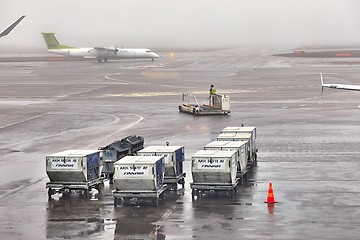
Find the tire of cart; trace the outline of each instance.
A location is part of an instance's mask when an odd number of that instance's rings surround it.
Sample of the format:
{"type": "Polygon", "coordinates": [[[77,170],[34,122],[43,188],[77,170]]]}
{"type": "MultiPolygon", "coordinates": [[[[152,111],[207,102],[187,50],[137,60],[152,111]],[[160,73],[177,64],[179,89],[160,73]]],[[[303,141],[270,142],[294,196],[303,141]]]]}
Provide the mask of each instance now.
{"type": "Polygon", "coordinates": [[[161,199],[164,203],[165,201],[165,191],[161,193],[160,196],[161,199]]]}
{"type": "Polygon", "coordinates": [[[198,197],[199,192],[197,191],[199,190],[192,189],[192,200],[196,199],[195,198],[196,195],[198,197]]]}
{"type": "Polygon", "coordinates": [[[51,200],[51,196],[53,195],[54,191],[52,188],[48,188],[48,200],[51,200]]]}
{"type": "Polygon", "coordinates": [[[154,205],[157,206],[159,205],[159,198],[157,197],[156,196],[153,200],[154,205]]]}
{"type": "Polygon", "coordinates": [[[99,192],[100,193],[103,191],[104,187],[104,183],[101,183],[97,184],[96,188],[99,192]]]}
{"type": "Polygon", "coordinates": [[[80,195],[78,195],[82,198],[83,196],[83,198],[87,198],[89,195],[90,188],[86,189],[84,189],[80,190],[80,195]]]}
{"type": "Polygon", "coordinates": [[[183,178],[179,180],[178,183],[179,184],[181,184],[183,189],[184,187],[185,189],[185,179],[183,178]]]}

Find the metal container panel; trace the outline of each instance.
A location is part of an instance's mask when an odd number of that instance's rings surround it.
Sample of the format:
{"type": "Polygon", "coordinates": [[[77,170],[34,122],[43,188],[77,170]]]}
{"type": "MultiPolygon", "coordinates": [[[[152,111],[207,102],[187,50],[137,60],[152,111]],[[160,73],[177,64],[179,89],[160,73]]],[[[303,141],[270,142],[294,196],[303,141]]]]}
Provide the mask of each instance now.
{"type": "Polygon", "coordinates": [[[247,169],[248,159],[247,150],[248,141],[213,141],[204,146],[204,150],[233,150],[238,151],[237,156],[238,154],[237,160],[238,158],[238,165],[237,167],[239,172],[245,172],[247,169]]]}
{"type": "Polygon", "coordinates": [[[165,162],[165,176],[177,176],[182,174],[183,172],[184,151],[184,147],[182,146],[149,146],[139,151],[138,151],[137,155],[142,156],[164,156],[165,162]]]}
{"type": "Polygon", "coordinates": [[[248,140],[249,142],[249,159],[252,159],[256,153],[256,145],[255,140],[253,137],[252,133],[245,132],[241,132],[239,133],[222,133],[217,137],[217,141],[244,141],[248,140]]]}
{"type": "Polygon", "coordinates": [[[163,187],[164,175],[164,171],[163,166],[164,156],[127,156],[114,163],[115,172],[114,175],[114,183],[117,190],[137,191],[141,190],[146,191],[154,190],[157,191],[163,187]]]}
{"type": "Polygon", "coordinates": [[[100,158],[98,150],[68,150],[56,153],[46,156],[46,171],[51,183],[52,182],[85,182],[90,181],[96,179],[100,177],[100,169],[101,165],[100,158]]]}
{"type": "Polygon", "coordinates": [[[192,155],[192,175],[194,184],[201,183],[215,184],[219,184],[228,183],[235,184],[236,180],[237,166],[237,150],[201,150],[192,155]]]}

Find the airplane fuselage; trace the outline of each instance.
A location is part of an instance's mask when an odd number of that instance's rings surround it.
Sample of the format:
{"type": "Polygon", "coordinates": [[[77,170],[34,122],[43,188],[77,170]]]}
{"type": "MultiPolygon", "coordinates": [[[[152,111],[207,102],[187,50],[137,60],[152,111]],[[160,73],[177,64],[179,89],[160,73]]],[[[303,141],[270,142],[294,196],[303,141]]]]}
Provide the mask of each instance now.
{"type": "Polygon", "coordinates": [[[338,89],[347,90],[360,91],[360,86],[358,85],[352,85],[336,84],[323,84],[322,86],[327,88],[338,89]]]}
{"type": "Polygon", "coordinates": [[[104,59],[104,60],[117,58],[120,59],[145,58],[150,59],[158,58],[159,56],[155,53],[148,49],[122,49],[124,48],[109,51],[109,50],[104,51],[100,51],[95,48],[64,48],[62,49],[48,49],[48,51],[54,53],[68,56],[79,57],[89,58],[104,59]]]}

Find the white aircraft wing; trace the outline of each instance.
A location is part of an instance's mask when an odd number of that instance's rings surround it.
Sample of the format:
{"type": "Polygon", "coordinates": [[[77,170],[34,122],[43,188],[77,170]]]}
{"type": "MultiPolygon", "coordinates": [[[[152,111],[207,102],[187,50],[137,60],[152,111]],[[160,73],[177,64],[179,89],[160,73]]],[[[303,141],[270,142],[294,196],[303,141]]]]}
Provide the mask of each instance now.
{"type": "Polygon", "coordinates": [[[1,37],[5,36],[11,32],[13,28],[15,28],[18,23],[26,16],[24,15],[22,16],[9,26],[0,33],[0,37],[1,37]]]}
{"type": "Polygon", "coordinates": [[[111,48],[99,47],[95,47],[93,48],[95,52],[101,55],[105,54],[112,53],[116,54],[119,50],[116,48],[111,48]]]}
{"type": "Polygon", "coordinates": [[[323,81],[323,75],[324,74],[320,73],[320,76],[322,88],[322,94],[323,92],[323,88],[331,88],[336,89],[347,90],[360,91],[360,85],[352,85],[338,84],[334,83],[328,84],[324,84],[323,81]]]}

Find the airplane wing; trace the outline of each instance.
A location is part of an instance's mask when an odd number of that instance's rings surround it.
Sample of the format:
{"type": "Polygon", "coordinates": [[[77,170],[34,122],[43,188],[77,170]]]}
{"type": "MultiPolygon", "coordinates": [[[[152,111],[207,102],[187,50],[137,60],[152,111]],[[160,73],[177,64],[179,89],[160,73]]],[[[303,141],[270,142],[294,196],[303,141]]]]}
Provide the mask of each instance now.
{"type": "Polygon", "coordinates": [[[101,54],[112,53],[116,54],[116,53],[120,50],[116,48],[112,48],[98,47],[94,47],[93,49],[97,52],[101,54]]]}
{"type": "Polygon", "coordinates": [[[360,85],[350,85],[331,83],[333,84],[324,84],[323,81],[323,75],[324,74],[320,73],[320,77],[322,88],[322,92],[321,97],[323,93],[323,88],[331,88],[336,89],[347,90],[360,91],[360,85]]]}
{"type": "Polygon", "coordinates": [[[11,32],[14,27],[15,29],[15,26],[26,16],[24,15],[23,15],[8,27],[0,33],[0,37],[1,37],[5,36],[11,32]]]}

